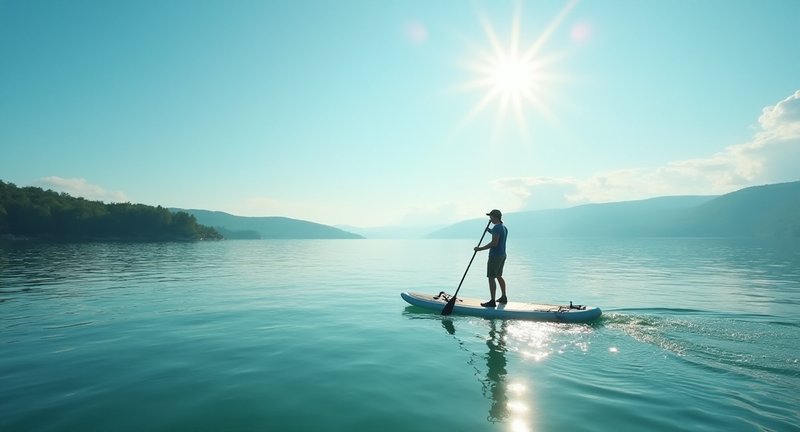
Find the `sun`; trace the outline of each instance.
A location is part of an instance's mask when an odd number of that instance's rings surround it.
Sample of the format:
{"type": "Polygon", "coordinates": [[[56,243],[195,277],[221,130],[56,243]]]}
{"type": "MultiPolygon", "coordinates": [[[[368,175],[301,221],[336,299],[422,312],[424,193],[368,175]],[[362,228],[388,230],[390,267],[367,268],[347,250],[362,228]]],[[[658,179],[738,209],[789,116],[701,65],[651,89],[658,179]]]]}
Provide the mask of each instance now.
{"type": "Polygon", "coordinates": [[[516,55],[513,55],[506,58],[499,59],[490,65],[490,69],[488,72],[488,77],[491,81],[492,92],[499,94],[502,98],[506,99],[524,97],[532,97],[536,90],[537,84],[536,65],[528,59],[522,58],[516,55]]]}
{"type": "Polygon", "coordinates": [[[481,21],[485,35],[489,44],[489,48],[479,48],[474,60],[468,62],[466,66],[475,75],[473,80],[461,86],[462,90],[483,92],[483,96],[466,117],[462,126],[471,122],[490,106],[496,106],[495,125],[496,136],[512,115],[518,129],[525,138],[528,134],[527,117],[532,112],[553,121],[554,116],[548,104],[553,84],[562,78],[551,69],[553,65],[563,56],[559,53],[547,54],[541,49],[577,2],[573,0],[567,4],[540,35],[530,44],[523,47],[520,43],[520,32],[521,9],[518,2],[512,21],[510,39],[507,44],[502,43],[491,23],[481,16],[481,21]]]}

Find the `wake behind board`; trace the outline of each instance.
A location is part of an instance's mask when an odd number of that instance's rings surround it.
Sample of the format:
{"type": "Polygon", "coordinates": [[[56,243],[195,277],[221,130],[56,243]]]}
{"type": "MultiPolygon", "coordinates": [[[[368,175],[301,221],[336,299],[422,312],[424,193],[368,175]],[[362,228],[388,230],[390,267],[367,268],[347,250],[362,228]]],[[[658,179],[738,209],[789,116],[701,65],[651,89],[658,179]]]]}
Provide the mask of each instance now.
{"type": "MultiPolygon", "coordinates": [[[[568,305],[558,305],[512,302],[505,304],[498,304],[494,309],[480,306],[481,300],[477,299],[457,297],[452,314],[476,316],[487,318],[533,320],[542,321],[569,322],[586,322],[598,318],[602,313],[599,307],[568,305]]],[[[407,302],[413,305],[441,312],[451,296],[443,292],[435,295],[411,292],[402,292],[401,297],[407,302]]]]}

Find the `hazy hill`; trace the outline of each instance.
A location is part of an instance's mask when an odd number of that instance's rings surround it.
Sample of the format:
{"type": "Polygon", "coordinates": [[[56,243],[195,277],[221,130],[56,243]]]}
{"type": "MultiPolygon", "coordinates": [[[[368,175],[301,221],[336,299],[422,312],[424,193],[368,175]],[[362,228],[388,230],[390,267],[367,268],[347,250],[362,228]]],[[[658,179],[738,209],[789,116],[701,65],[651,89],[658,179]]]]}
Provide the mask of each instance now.
{"type": "Polygon", "coordinates": [[[224,212],[192,209],[171,209],[175,211],[184,211],[194,216],[200,224],[215,227],[225,238],[232,239],[240,238],[291,239],[358,239],[363,237],[359,235],[326,225],[283,217],[246,217],[232,215],[224,212]]]}
{"type": "Polygon", "coordinates": [[[717,198],[693,209],[688,220],[684,221],[686,235],[695,235],[729,237],[800,237],[800,181],[747,188],[717,198]]]}
{"type": "Polygon", "coordinates": [[[424,226],[384,226],[363,228],[344,225],[337,225],[336,227],[346,231],[358,234],[371,239],[420,239],[424,238],[431,232],[441,228],[446,225],[441,225],[424,226]]]}
{"type": "MultiPolygon", "coordinates": [[[[525,237],[550,236],[581,237],[604,236],[653,237],[800,237],[800,182],[794,182],[747,188],[718,197],[708,196],[686,196],[662,197],[637,201],[585,205],[564,209],[511,213],[503,217],[514,236],[525,237]]],[[[489,220],[480,218],[459,223],[431,233],[428,238],[470,238],[480,235],[480,229],[489,220]]]]}

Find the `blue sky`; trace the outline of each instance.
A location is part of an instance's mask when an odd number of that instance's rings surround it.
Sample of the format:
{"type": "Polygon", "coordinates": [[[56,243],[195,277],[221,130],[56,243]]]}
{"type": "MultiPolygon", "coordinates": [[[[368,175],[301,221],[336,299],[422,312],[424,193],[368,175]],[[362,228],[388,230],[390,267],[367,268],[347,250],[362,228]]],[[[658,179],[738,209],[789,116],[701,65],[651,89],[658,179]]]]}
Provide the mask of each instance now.
{"type": "Polygon", "coordinates": [[[800,2],[792,0],[606,1],[467,2],[450,0],[230,1],[0,1],[0,180],[63,191],[93,199],[215,210],[249,216],[284,216],[334,225],[372,226],[444,224],[481,215],[493,207],[509,212],[680,194],[723,194],[746,186],[800,179],[800,32],[800,2]]]}

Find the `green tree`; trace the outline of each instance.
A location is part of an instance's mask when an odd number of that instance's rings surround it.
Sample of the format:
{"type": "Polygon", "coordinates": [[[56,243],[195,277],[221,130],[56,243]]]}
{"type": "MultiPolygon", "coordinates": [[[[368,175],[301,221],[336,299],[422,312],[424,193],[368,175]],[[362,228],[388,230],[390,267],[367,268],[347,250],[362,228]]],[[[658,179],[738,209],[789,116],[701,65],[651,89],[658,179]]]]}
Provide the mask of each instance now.
{"type": "Polygon", "coordinates": [[[33,187],[20,188],[12,184],[0,181],[0,235],[8,235],[57,240],[106,240],[110,239],[127,240],[185,240],[222,239],[221,235],[212,228],[199,225],[195,219],[186,213],[174,215],[167,209],[160,206],[155,207],[142,204],[120,203],[105,204],[99,201],[90,201],[83,198],[74,198],[67,194],[33,187]]]}

